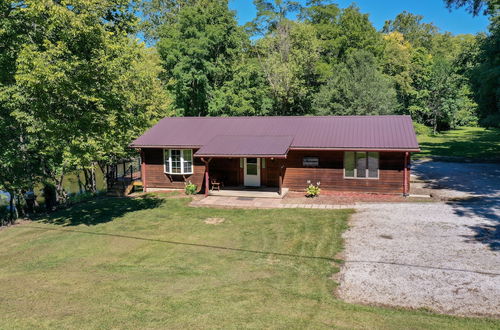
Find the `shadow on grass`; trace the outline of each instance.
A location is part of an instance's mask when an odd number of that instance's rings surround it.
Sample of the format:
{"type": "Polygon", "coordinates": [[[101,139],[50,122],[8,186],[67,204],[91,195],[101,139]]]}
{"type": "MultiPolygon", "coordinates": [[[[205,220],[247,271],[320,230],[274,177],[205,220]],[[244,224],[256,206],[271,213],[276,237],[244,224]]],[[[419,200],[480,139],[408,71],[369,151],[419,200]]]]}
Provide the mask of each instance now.
{"type": "Polygon", "coordinates": [[[108,197],[99,198],[72,206],[55,212],[46,216],[42,219],[34,220],[44,223],[66,226],[75,226],[83,224],[90,226],[109,222],[130,212],[156,208],[163,204],[165,200],[149,195],[132,198],[106,198],[108,197]]]}

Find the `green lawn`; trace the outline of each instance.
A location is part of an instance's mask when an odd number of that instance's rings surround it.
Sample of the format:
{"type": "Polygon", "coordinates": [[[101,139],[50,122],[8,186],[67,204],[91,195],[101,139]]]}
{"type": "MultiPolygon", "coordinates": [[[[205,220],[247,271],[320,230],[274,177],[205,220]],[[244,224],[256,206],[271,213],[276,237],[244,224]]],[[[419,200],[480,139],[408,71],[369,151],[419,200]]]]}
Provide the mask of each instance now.
{"type": "Polygon", "coordinates": [[[145,198],[111,199],[98,199],[78,205],[34,222],[13,227],[0,231],[0,300],[2,307],[0,314],[0,328],[206,328],[344,328],[417,329],[430,328],[449,329],[498,328],[500,323],[491,320],[458,318],[434,314],[424,311],[410,311],[355,305],[342,302],[334,297],[335,282],[329,278],[339,269],[333,258],[341,249],[341,234],[346,228],[350,210],[285,209],[281,210],[242,210],[191,208],[187,206],[188,199],[149,196],[145,198]],[[218,225],[204,224],[207,217],[225,218],[225,222],[218,225]]]}
{"type": "Polygon", "coordinates": [[[439,156],[465,158],[480,160],[491,160],[500,159],[500,129],[488,129],[476,127],[465,127],[448,131],[434,135],[430,134],[417,135],[417,137],[422,151],[413,155],[417,158],[439,156]]]}

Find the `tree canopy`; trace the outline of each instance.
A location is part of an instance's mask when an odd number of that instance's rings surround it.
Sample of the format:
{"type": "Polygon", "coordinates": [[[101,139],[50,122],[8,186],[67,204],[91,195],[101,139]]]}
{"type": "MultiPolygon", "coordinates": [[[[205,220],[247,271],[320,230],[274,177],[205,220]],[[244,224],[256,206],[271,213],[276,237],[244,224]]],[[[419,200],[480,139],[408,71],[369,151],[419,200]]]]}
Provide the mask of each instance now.
{"type": "Polygon", "coordinates": [[[418,122],[440,131],[462,125],[500,126],[500,120],[500,22],[497,0],[444,0],[443,5],[451,9],[464,7],[474,15],[487,14],[490,20],[489,33],[456,35],[443,31],[420,15],[405,11],[388,20],[381,31],[374,28],[369,16],[354,5],[342,8],[330,1],[255,0],[257,17],[245,26],[239,26],[234,12],[229,9],[227,0],[0,0],[0,188],[12,191],[28,188],[34,183],[47,180],[57,184],[67,171],[111,163],[134,152],[127,147],[131,140],[164,116],[316,115],[409,114],[418,122]]]}

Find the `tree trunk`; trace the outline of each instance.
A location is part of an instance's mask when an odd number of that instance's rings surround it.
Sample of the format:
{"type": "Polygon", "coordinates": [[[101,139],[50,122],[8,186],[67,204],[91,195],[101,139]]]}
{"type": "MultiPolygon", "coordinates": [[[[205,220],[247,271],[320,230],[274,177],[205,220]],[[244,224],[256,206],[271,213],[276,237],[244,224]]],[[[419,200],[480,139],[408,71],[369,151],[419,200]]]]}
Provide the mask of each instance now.
{"type": "Polygon", "coordinates": [[[60,177],[55,179],[56,183],[56,202],[60,204],[60,203],[64,203],[66,200],[66,196],[64,192],[63,182],[64,176],[64,171],[63,171],[60,177]]]}
{"type": "Polygon", "coordinates": [[[9,203],[10,211],[9,217],[10,215],[10,223],[13,224],[14,224],[15,220],[14,215],[14,196],[13,192],[9,192],[10,194],[10,199],[9,203]]]}

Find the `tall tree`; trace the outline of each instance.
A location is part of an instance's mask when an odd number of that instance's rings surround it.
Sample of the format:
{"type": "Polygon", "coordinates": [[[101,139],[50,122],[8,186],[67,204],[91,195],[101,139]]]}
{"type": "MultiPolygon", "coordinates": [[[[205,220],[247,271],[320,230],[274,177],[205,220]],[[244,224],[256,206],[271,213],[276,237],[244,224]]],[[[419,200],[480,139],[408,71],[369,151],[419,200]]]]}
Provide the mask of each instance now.
{"type": "Polygon", "coordinates": [[[425,18],[420,15],[416,15],[406,11],[404,11],[397,15],[395,19],[386,21],[382,30],[383,33],[398,32],[403,34],[406,40],[407,40],[415,47],[423,47],[428,49],[432,49],[432,43],[433,37],[440,31],[437,27],[431,23],[425,23],[421,21],[425,18]]]}
{"type": "Polygon", "coordinates": [[[43,171],[43,176],[60,184],[65,171],[78,167],[87,168],[97,162],[109,162],[130,152],[127,146],[131,139],[141,133],[156,120],[167,114],[169,100],[158,77],[160,70],[154,55],[145,49],[144,45],[128,36],[134,31],[137,20],[130,8],[128,0],[109,0],[94,2],[79,0],[56,1],[52,0],[3,1],[4,16],[0,18],[0,24],[7,28],[0,31],[11,36],[6,48],[10,50],[1,60],[10,64],[7,71],[11,76],[3,80],[0,86],[0,100],[10,100],[0,104],[14,126],[22,127],[22,141],[29,141],[35,153],[41,160],[39,166],[43,171]]]}
{"type": "Polygon", "coordinates": [[[467,10],[475,16],[479,15],[481,13],[488,13],[492,14],[496,10],[498,10],[499,3],[495,0],[444,0],[445,4],[449,9],[465,7],[467,10]]]}
{"type": "Polygon", "coordinates": [[[146,38],[147,39],[154,42],[159,38],[159,31],[161,26],[166,23],[172,24],[177,21],[177,18],[180,11],[184,6],[194,5],[199,0],[142,0],[140,3],[140,7],[142,16],[141,25],[141,30],[146,38]]]}
{"type": "Polygon", "coordinates": [[[315,90],[317,78],[316,69],[318,58],[318,44],[313,27],[306,24],[283,20],[273,31],[258,41],[256,47],[260,64],[269,84],[275,105],[273,114],[280,115],[303,115],[311,112],[311,103],[315,90]]]}
{"type": "Polygon", "coordinates": [[[410,96],[413,91],[411,72],[411,58],[413,49],[411,44],[406,40],[404,39],[404,35],[398,32],[392,32],[383,36],[385,42],[382,72],[393,78],[398,97],[398,112],[405,113],[409,105],[410,96]]]}
{"type": "Polygon", "coordinates": [[[242,57],[242,50],[248,39],[241,27],[238,26],[233,12],[229,10],[227,0],[200,0],[193,5],[185,6],[180,9],[175,22],[166,22],[161,26],[159,34],[160,38],[157,46],[165,71],[165,77],[169,91],[175,96],[175,107],[179,114],[193,116],[206,116],[214,97],[214,93],[227,82],[233,79],[234,70],[235,66],[242,57]]]}
{"type": "Polygon", "coordinates": [[[317,114],[326,115],[376,115],[391,114],[395,112],[397,105],[396,92],[393,87],[391,79],[378,71],[378,66],[376,58],[371,53],[364,50],[359,50],[349,54],[345,62],[339,64],[334,67],[334,73],[328,83],[321,88],[314,101],[314,108],[317,114]]]}
{"type": "Polygon", "coordinates": [[[314,26],[317,32],[317,36],[320,41],[320,49],[322,62],[330,64],[335,64],[342,60],[351,52],[361,49],[371,52],[377,58],[382,55],[383,47],[383,43],[380,35],[373,26],[369,20],[369,16],[360,12],[359,8],[353,5],[341,10],[336,5],[323,1],[310,1],[310,6],[303,9],[301,16],[306,22],[314,26]]]}
{"type": "Polygon", "coordinates": [[[480,42],[480,51],[477,56],[479,64],[471,70],[472,81],[474,89],[475,98],[479,106],[479,112],[482,122],[485,126],[496,127],[500,127],[500,14],[492,17],[489,29],[490,33],[486,38],[482,38],[480,42]]]}
{"type": "Polygon", "coordinates": [[[292,14],[299,12],[302,8],[299,1],[287,0],[253,0],[254,4],[257,10],[256,18],[251,22],[246,25],[247,30],[251,33],[260,35],[264,35],[278,28],[278,26],[292,14]]]}

